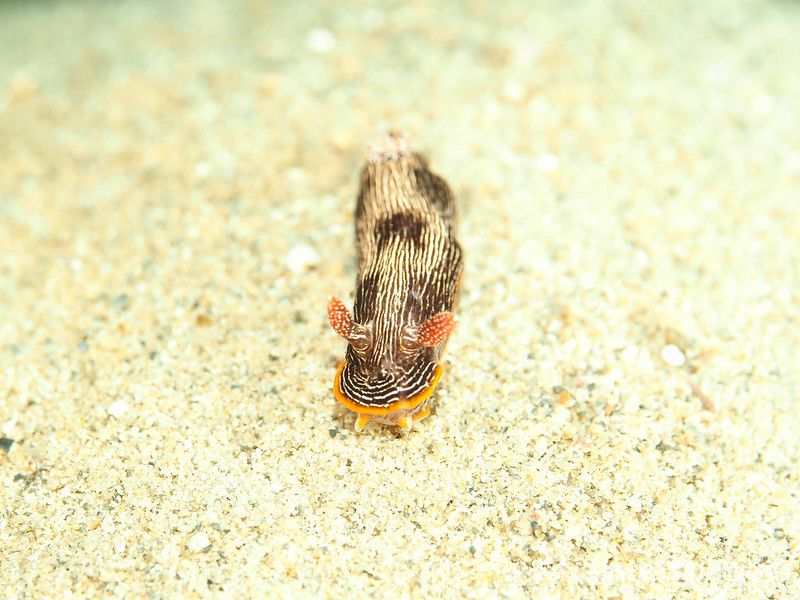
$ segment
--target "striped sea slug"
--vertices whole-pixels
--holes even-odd
[[[355,227],[358,270],[353,315],[338,298],[330,298],[327,309],[328,319],[334,331],[349,342],[345,356],[335,375],[333,389],[336,399],[357,414],[355,429],[360,432],[371,420],[396,425],[408,431],[414,423],[429,415],[428,401],[442,374],[441,360],[447,341],[455,326],[453,311],[463,265],[461,249],[454,236],[455,202],[447,183],[428,169],[427,160],[411,150],[408,138],[391,135],[369,146],[367,163],[363,169],[355,216]]]

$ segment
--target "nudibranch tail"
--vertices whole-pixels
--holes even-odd
[[[368,161],[374,164],[411,156],[413,152],[410,140],[407,136],[403,135],[390,133],[386,136],[368,145],[367,156]]]

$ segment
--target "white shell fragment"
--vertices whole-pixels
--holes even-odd
[[[319,255],[315,249],[308,245],[302,244],[293,247],[286,256],[285,262],[288,268],[294,273],[300,273],[311,267],[315,266],[319,261]]]
[[[109,415],[117,419],[121,418],[128,410],[129,408],[128,404],[125,401],[119,400],[108,406],[107,411]]]
[[[199,532],[192,537],[189,541],[187,545],[189,550],[195,553],[206,552],[211,548],[211,541],[205,533]]]
[[[328,53],[333,50],[337,42],[336,36],[329,30],[324,28],[315,28],[310,30],[306,36],[306,45],[308,49],[314,52],[322,54]]]
[[[661,350],[661,356],[664,361],[671,366],[678,367],[682,366],[685,362],[685,356],[681,349],[672,344],[668,344]]]

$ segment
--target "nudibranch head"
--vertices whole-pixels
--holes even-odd
[[[360,431],[369,421],[374,420],[378,422],[397,425],[403,429],[410,430],[414,423],[431,414],[426,402],[432,395],[443,371],[441,364],[432,363],[428,374],[411,387],[404,387],[404,383],[389,376],[380,378],[360,378],[357,370],[351,369],[348,360],[343,360],[340,365],[334,378],[333,389],[335,398],[347,408],[357,413],[356,430]]]
[[[427,403],[442,375],[443,367],[436,359],[439,350],[452,330],[454,323],[452,312],[436,313],[420,325],[404,327],[396,347],[387,354],[380,354],[380,345],[372,343],[372,327],[354,323],[349,312],[340,300],[331,297],[328,304],[328,316],[332,328],[350,343],[345,360],[341,362],[334,378],[333,389],[335,398],[348,409],[357,413],[356,430],[361,430],[370,420],[395,425],[410,431],[414,422],[419,421],[430,413]]]

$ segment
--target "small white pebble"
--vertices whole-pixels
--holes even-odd
[[[772,110],[775,103],[773,97],[764,93],[759,93],[752,99],[752,110],[758,115],[763,116],[769,114]]]
[[[543,456],[546,452],[548,447],[548,439],[543,436],[538,439],[534,445],[533,452],[535,457],[539,458]]]
[[[17,417],[14,417],[9,420],[3,425],[2,432],[3,436],[10,438],[14,438],[17,431],[16,426],[18,421]]]
[[[211,167],[209,163],[205,161],[201,161],[195,165],[194,170],[195,176],[201,179],[207,179],[211,172]]]
[[[187,545],[188,549],[193,552],[197,553],[202,552],[207,552],[211,547],[211,542],[208,537],[205,533],[200,532],[194,535],[189,541]]]
[[[546,153],[539,156],[536,160],[536,165],[538,170],[545,172],[552,172],[559,168],[560,162],[558,157],[550,153]]]
[[[622,352],[621,357],[624,362],[628,363],[632,363],[637,357],[639,353],[639,349],[635,344],[630,346],[626,346]]]
[[[293,183],[299,183],[303,181],[306,177],[306,173],[304,169],[299,167],[294,167],[288,170],[287,175],[288,180]]]
[[[117,419],[121,418],[128,410],[128,404],[121,400],[119,400],[108,406],[107,411],[111,416]]]
[[[330,30],[323,28],[314,28],[307,33],[305,41],[308,49],[314,52],[322,54],[330,52],[335,46],[337,42],[336,37]]]
[[[605,374],[605,378],[612,387],[616,383],[617,383],[623,380],[625,376],[624,370],[619,367],[614,367]]]
[[[509,81],[504,84],[502,90],[503,98],[509,102],[518,103],[524,100],[526,92],[524,85],[518,81]]]
[[[312,266],[316,265],[319,261],[319,256],[315,249],[307,245],[301,244],[295,246],[291,249],[286,257],[285,262],[288,268],[294,273],[300,273]]]
[[[787,154],[786,161],[787,167],[789,171],[793,174],[800,173],[800,151],[792,151]]]
[[[669,365],[677,367],[682,366],[685,362],[685,355],[676,345],[668,344],[662,349],[661,354],[662,359]]]

